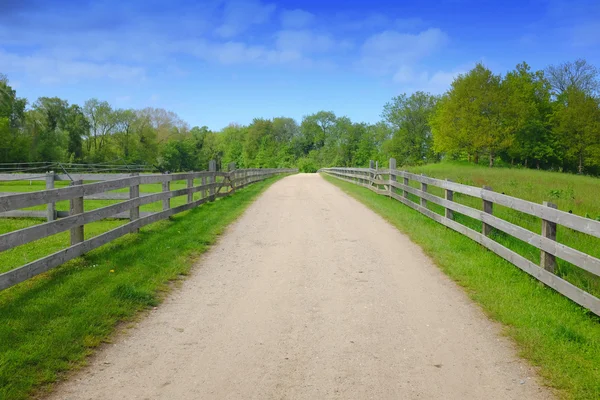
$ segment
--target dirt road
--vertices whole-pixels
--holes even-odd
[[[90,365],[57,389],[51,399],[515,399],[550,399],[550,393],[540,386],[532,369],[517,357],[513,346],[452,281],[442,274],[416,245],[371,211],[316,175],[300,174],[278,181],[223,235],[218,244],[199,261],[191,277],[159,307],[133,329],[100,352]]]

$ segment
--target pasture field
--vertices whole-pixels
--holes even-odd
[[[421,174],[440,179],[449,179],[455,182],[479,187],[490,186],[494,191],[540,204],[545,201],[556,204],[558,209],[589,218],[600,220],[600,178],[555,172],[510,168],[491,168],[464,163],[438,163],[418,167],[406,168],[409,172]],[[585,271],[561,259],[557,259],[558,263],[556,271],[557,275],[592,294],[600,298],[600,279]],[[557,232],[557,241],[600,259],[600,239],[580,233],[559,225]],[[542,226],[541,219],[506,207],[494,205],[494,215],[539,234]],[[526,243],[498,231],[494,231],[492,238],[537,264],[540,260],[540,251]],[[482,210],[482,200],[458,193],[454,193],[454,201]],[[481,223],[465,216],[455,213],[456,220],[476,230],[481,230]],[[430,186],[429,191],[433,194],[444,197],[443,190]],[[428,208],[443,215],[442,207],[429,203]],[[411,182],[411,186],[418,187],[418,182]]]
[[[27,245],[17,247],[0,253],[0,273],[10,270],[69,246],[69,230],[55,235],[38,240]],[[124,219],[109,219],[86,224],[84,232],[86,240],[122,225],[129,221]],[[0,182],[0,192],[31,192],[45,190],[45,181],[17,181],[15,182]],[[0,218],[0,234],[47,222],[43,218]],[[120,202],[119,200],[84,200],[84,210],[88,211]],[[140,186],[140,195],[162,192],[161,184],[145,184]],[[140,206],[140,211],[155,212],[162,210],[162,201]],[[187,195],[171,198],[171,208],[187,203]],[[56,203],[56,211],[69,211],[69,201],[61,201]],[[187,188],[187,181],[172,181],[171,190]],[[54,187],[59,188],[69,186],[67,181],[56,181]],[[46,205],[33,206],[23,210],[45,210]],[[128,193],[128,187],[112,191],[114,193]],[[201,192],[196,192],[193,200],[201,199]],[[200,185],[201,181],[197,178],[193,184]]]
[[[489,317],[503,324],[503,332],[517,343],[520,355],[538,367],[545,384],[555,389],[561,399],[600,399],[600,319],[596,316],[539,282],[508,262],[466,237],[444,226],[395,200],[375,193],[365,188],[323,174],[324,178],[364,204],[383,217],[421,247],[446,274],[459,284],[472,299],[479,304]],[[443,170],[438,177],[443,177]]]
[[[33,394],[42,392],[66,372],[84,365],[86,357],[98,346],[109,341],[112,334],[120,323],[134,320],[138,313],[158,304],[172,282],[180,280],[188,274],[195,260],[215,241],[219,234],[245,210],[257,196],[279,178],[275,177],[248,186],[229,196],[142,228],[140,233],[125,236],[70,262],[0,293],[0,399],[24,399]],[[0,254],[0,271],[5,271],[30,259],[34,259],[68,245],[68,232],[31,243]],[[41,222],[29,219],[0,219],[0,233]],[[86,226],[86,235],[94,235],[112,228],[125,221],[107,220]],[[160,191],[160,187],[146,189]]]

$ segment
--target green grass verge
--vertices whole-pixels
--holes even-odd
[[[600,321],[596,316],[540,283],[508,262],[464,236],[436,222],[395,200],[376,194],[370,190],[324,175],[325,179],[338,187],[376,212],[409,237],[424,250],[445,273],[462,286],[470,297],[482,306],[483,310],[493,319],[505,325],[504,333],[516,341],[522,356],[538,367],[545,384],[556,389],[560,397],[567,399],[600,399]]]
[[[597,194],[600,190],[600,179],[592,177],[555,172],[512,168],[492,168],[457,162],[440,163],[408,168],[409,172],[420,173],[440,179],[450,179],[456,182],[478,187],[491,186],[494,191],[541,204],[544,200],[557,204],[560,210],[570,211],[574,214],[589,218],[600,220],[600,204],[597,200]],[[557,259],[557,275],[578,287],[600,298],[600,278],[561,259]],[[560,226],[557,231],[557,241],[561,243],[600,259],[600,239]],[[541,219],[506,207],[494,205],[494,215],[539,234],[541,233]],[[496,231],[493,238],[536,264],[540,262],[540,251],[533,246]],[[454,201],[473,208],[482,209],[482,200],[469,196],[455,193]],[[458,216],[460,222],[476,230],[480,230],[481,223],[464,216]],[[428,191],[443,198],[443,190],[430,185]],[[442,215],[443,208],[434,204],[429,204],[428,208]],[[419,183],[411,181],[411,186],[417,187]]]
[[[118,323],[133,319],[138,312],[159,303],[163,292],[168,290],[170,281],[177,280],[188,273],[196,257],[215,241],[218,235],[248,207],[254,199],[279,178],[272,178],[251,185],[230,196],[177,215],[168,220],[162,221],[143,228],[139,234],[125,236],[62,266],[0,293],[0,399],[23,399],[55,382],[64,372],[83,365],[86,357],[99,345],[108,340]]]

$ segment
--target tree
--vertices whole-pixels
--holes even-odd
[[[87,148],[88,154],[93,150],[99,152],[107,141],[108,135],[112,134],[117,126],[118,122],[117,114],[113,110],[109,103],[105,101],[100,101],[94,98],[93,98],[85,102],[83,111],[89,122],[90,128],[90,134],[88,135]]]
[[[234,162],[236,164],[236,168],[246,168],[246,160],[244,156],[244,146],[245,138],[247,134],[248,128],[237,125],[231,124],[224,128],[221,133],[223,141],[223,161],[224,165]]]
[[[526,167],[530,161],[534,161],[539,169],[540,162],[548,162],[551,158],[556,156],[556,144],[549,123],[549,119],[551,111],[550,92],[550,86],[542,71],[532,72],[526,63],[516,65],[515,69],[507,74],[502,83],[506,98],[502,112],[505,127],[514,140],[507,152],[512,160],[524,161]]]
[[[68,152],[69,158],[80,162],[83,158],[83,138],[89,133],[90,125],[82,110],[78,105],[71,105],[66,111],[64,126],[64,128],[68,133]]]
[[[192,138],[186,138],[188,139],[178,141],[174,140],[167,143],[163,148],[161,152],[160,163],[160,169],[166,171],[178,172],[181,171],[191,171],[195,169],[196,165],[195,147]]]
[[[304,154],[308,154],[309,150],[320,150],[325,144],[326,138],[331,135],[331,131],[336,121],[336,117],[333,112],[323,111],[318,112],[304,117],[301,124],[300,128],[302,140],[304,147]]]
[[[402,94],[393,98],[391,102],[385,104],[382,118],[389,124],[393,131],[392,145],[390,149],[400,164],[418,164],[438,160],[433,148],[433,138],[429,122],[437,104],[438,98],[428,93],[418,91],[409,96]]]
[[[501,88],[501,79],[481,64],[477,64],[468,74],[460,75],[453,81],[450,91],[442,98],[430,121],[434,138],[434,149],[438,152],[445,152],[454,153],[467,152],[469,159],[473,154],[476,163],[480,154],[487,154],[489,158],[489,167],[493,166],[495,157],[498,153],[511,145],[512,137],[503,126],[501,111],[505,102],[505,97]]]
[[[572,86],[567,89],[558,100],[553,116],[554,128],[563,148],[565,157],[576,160],[578,173],[583,173],[585,166],[600,165],[600,109],[599,100],[591,96],[582,90]]]
[[[119,109],[114,111],[116,123],[113,135],[114,141],[117,145],[120,156],[124,161],[130,162],[137,152],[140,141],[136,131],[138,124],[138,116],[135,110],[129,109]]]
[[[32,109],[27,112],[27,124],[29,132],[31,132],[33,141],[33,159],[36,161],[68,161],[67,151],[68,135],[65,129],[67,121],[67,115],[69,106],[67,101],[56,97],[51,98],[45,97],[40,97],[33,105]]]
[[[293,138],[299,136],[299,127],[296,121],[292,118],[283,117],[273,118],[272,124],[273,128],[273,137],[276,142],[281,144],[286,143],[290,143]]]
[[[594,66],[590,64],[584,59],[578,59],[573,62],[567,62],[557,65],[551,65],[545,70],[552,89],[556,95],[560,95],[572,87],[581,91],[589,95],[596,95],[600,90],[600,71]]]
[[[22,129],[25,123],[25,114],[26,100],[16,96],[16,92],[9,84],[8,80],[5,75],[0,74],[0,162],[22,162],[29,159],[29,151],[31,143],[30,137]]]
[[[172,139],[175,136],[182,134],[184,135],[189,132],[189,127],[186,122],[181,119],[176,113],[160,108],[154,108],[148,107],[139,111],[138,114],[145,119],[156,132],[158,143],[165,143]]]
[[[248,128],[246,138],[244,145],[244,164],[252,168],[260,167],[267,160],[263,160],[266,156],[264,147],[267,146],[269,141],[272,140],[273,130],[272,121],[267,119],[255,118]],[[261,151],[262,148],[261,160],[257,160],[257,157]]]

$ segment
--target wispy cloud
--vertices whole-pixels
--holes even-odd
[[[142,0],[120,3],[83,1],[74,6],[58,9],[41,0],[21,0],[11,12],[11,18],[0,24],[0,59],[3,71],[28,75],[30,79],[40,82],[78,82],[83,79],[104,79],[133,82],[145,79],[158,71],[163,71],[172,76],[184,76],[190,69],[179,61],[188,56],[196,62],[229,66],[248,65],[331,68],[334,64],[346,69],[358,65],[363,70],[384,72],[391,78],[403,64],[416,62],[442,45],[447,38],[445,33],[435,28],[409,33],[424,23],[418,18],[395,18],[383,14],[322,16],[300,9],[286,9],[278,11],[275,5],[267,0],[209,0],[196,3],[180,0],[173,0],[178,7],[168,7],[158,1],[151,1],[153,7],[141,8]],[[351,57],[359,62],[348,62]]]
[[[264,4],[259,1],[252,0],[248,1],[238,1],[234,0],[226,3],[224,7],[223,23],[214,32],[219,36],[225,38],[231,38],[245,31],[253,25],[259,25],[269,21],[276,8],[275,4]]]
[[[29,55],[21,55],[13,54],[0,50],[0,64],[6,72],[25,72],[31,76],[35,76],[39,82],[49,84],[63,82],[76,83],[82,80],[97,79],[109,79],[127,82],[143,80],[145,77],[145,70],[141,67],[110,63],[97,63],[82,61],[70,60],[66,60],[59,58],[53,58],[37,54]]]
[[[448,41],[448,35],[439,29],[435,28],[431,28],[415,34],[405,33],[392,30],[387,30],[373,35],[366,39],[361,48],[361,58],[359,61],[359,66],[369,71],[379,73],[388,73],[406,66],[411,66],[422,59],[432,54],[444,46]]]
[[[284,30],[276,33],[276,48],[282,51],[290,51],[307,54],[308,53],[320,53],[348,49],[352,44],[348,41],[343,40],[337,41],[331,34],[325,33],[320,33],[309,30]]]
[[[299,9],[293,10],[286,10],[282,11],[280,17],[282,25],[286,28],[296,29],[300,28],[304,28],[314,23],[316,19],[315,15],[309,12]]]

